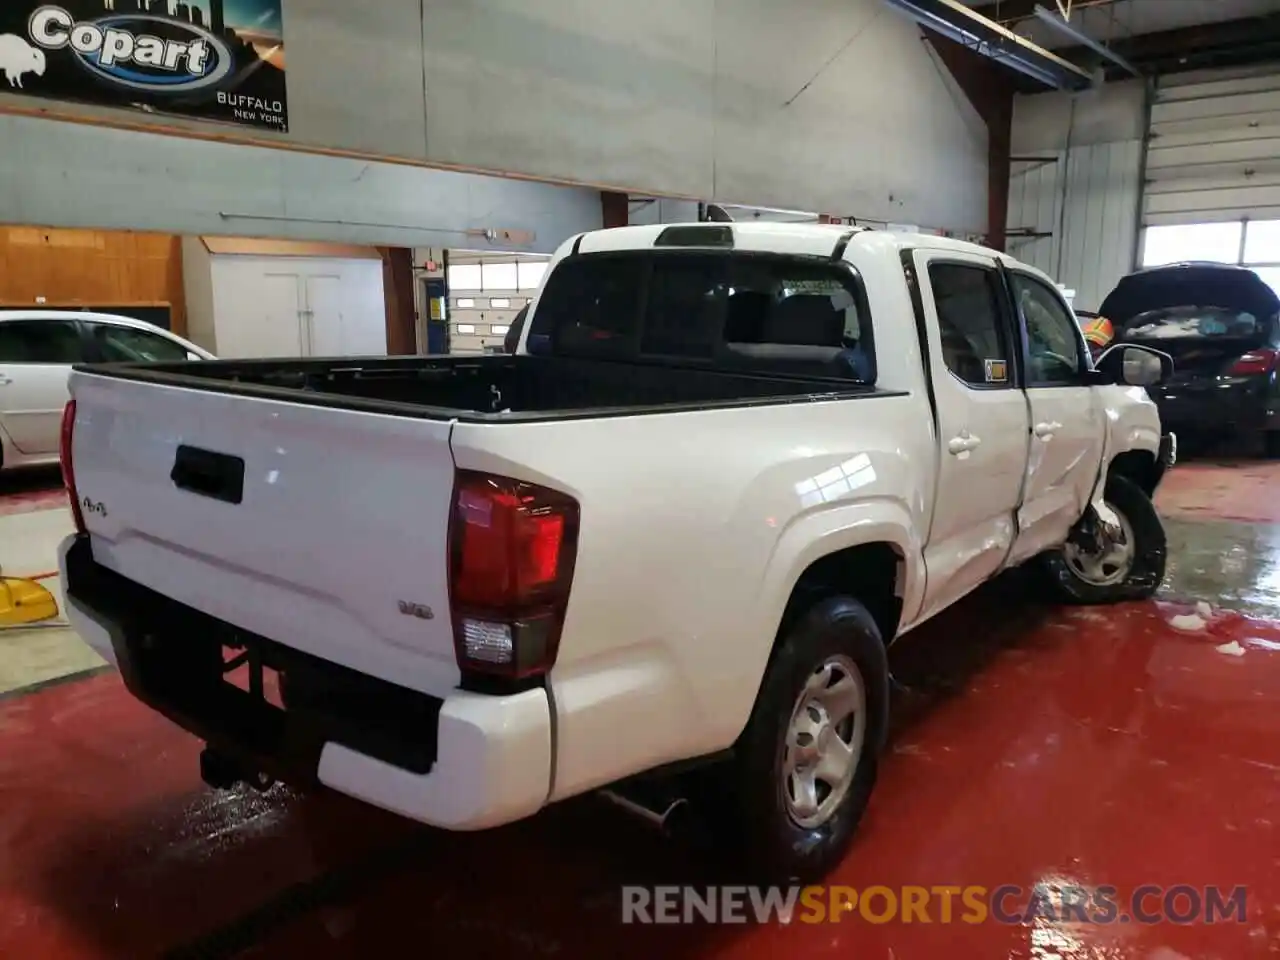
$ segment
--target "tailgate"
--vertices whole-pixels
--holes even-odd
[[[127,578],[242,629],[382,679],[442,697],[457,684],[447,582],[447,543],[454,466],[449,443],[451,423],[224,394],[75,372],[70,383],[78,407],[72,449],[76,483],[96,561]]]

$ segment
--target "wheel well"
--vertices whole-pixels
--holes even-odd
[[[1108,469],[1108,476],[1122,476],[1138,485],[1149,497],[1153,496],[1160,477],[1156,456],[1148,451],[1130,450],[1118,454],[1111,462]]]
[[[875,620],[887,645],[896,634],[902,610],[901,584],[904,556],[897,546],[886,542],[877,542],[847,548],[822,557],[810,564],[798,579],[786,605],[778,633],[779,640],[786,634],[795,621],[815,604],[828,597],[841,595],[853,597],[862,603]]]

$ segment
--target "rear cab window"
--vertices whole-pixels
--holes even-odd
[[[873,335],[862,279],[850,266],[823,258],[721,251],[643,250],[612,253],[584,254],[565,259],[551,272],[534,312],[527,345],[528,353],[580,358],[698,365],[727,370],[844,380],[870,385],[877,379]]]

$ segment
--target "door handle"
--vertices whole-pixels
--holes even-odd
[[[1033,431],[1036,437],[1044,439],[1050,439],[1056,432],[1062,428],[1061,424],[1057,422],[1041,422],[1034,425]]]
[[[967,431],[960,435],[951,439],[948,443],[948,451],[952,454],[957,455],[970,452],[979,446],[981,442],[980,438],[970,435]]]
[[[12,379],[6,375],[0,374],[0,386],[8,385],[12,383]]]

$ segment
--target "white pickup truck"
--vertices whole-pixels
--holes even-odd
[[[118,667],[134,696],[208,743],[201,765],[210,784],[315,782],[431,825],[466,831],[512,822],[566,798],[605,787],[626,801],[655,783],[696,780],[757,868],[792,877],[819,875],[845,851],[872,789],[890,706],[885,646],[1007,568],[1034,560],[1063,599],[1098,604],[1151,595],[1164,576],[1165,537],[1150,498],[1175,452],[1144,389],[1171,372],[1167,355],[1127,344],[1092,362],[1073,314],[1047,276],[997,251],[936,237],[811,225],[715,224],[615,228],[571,238],[556,255],[513,355],[78,366],[64,425],[64,470],[79,530],[61,548],[70,619],[83,638]],[[237,686],[226,675],[246,663],[250,680]]]

